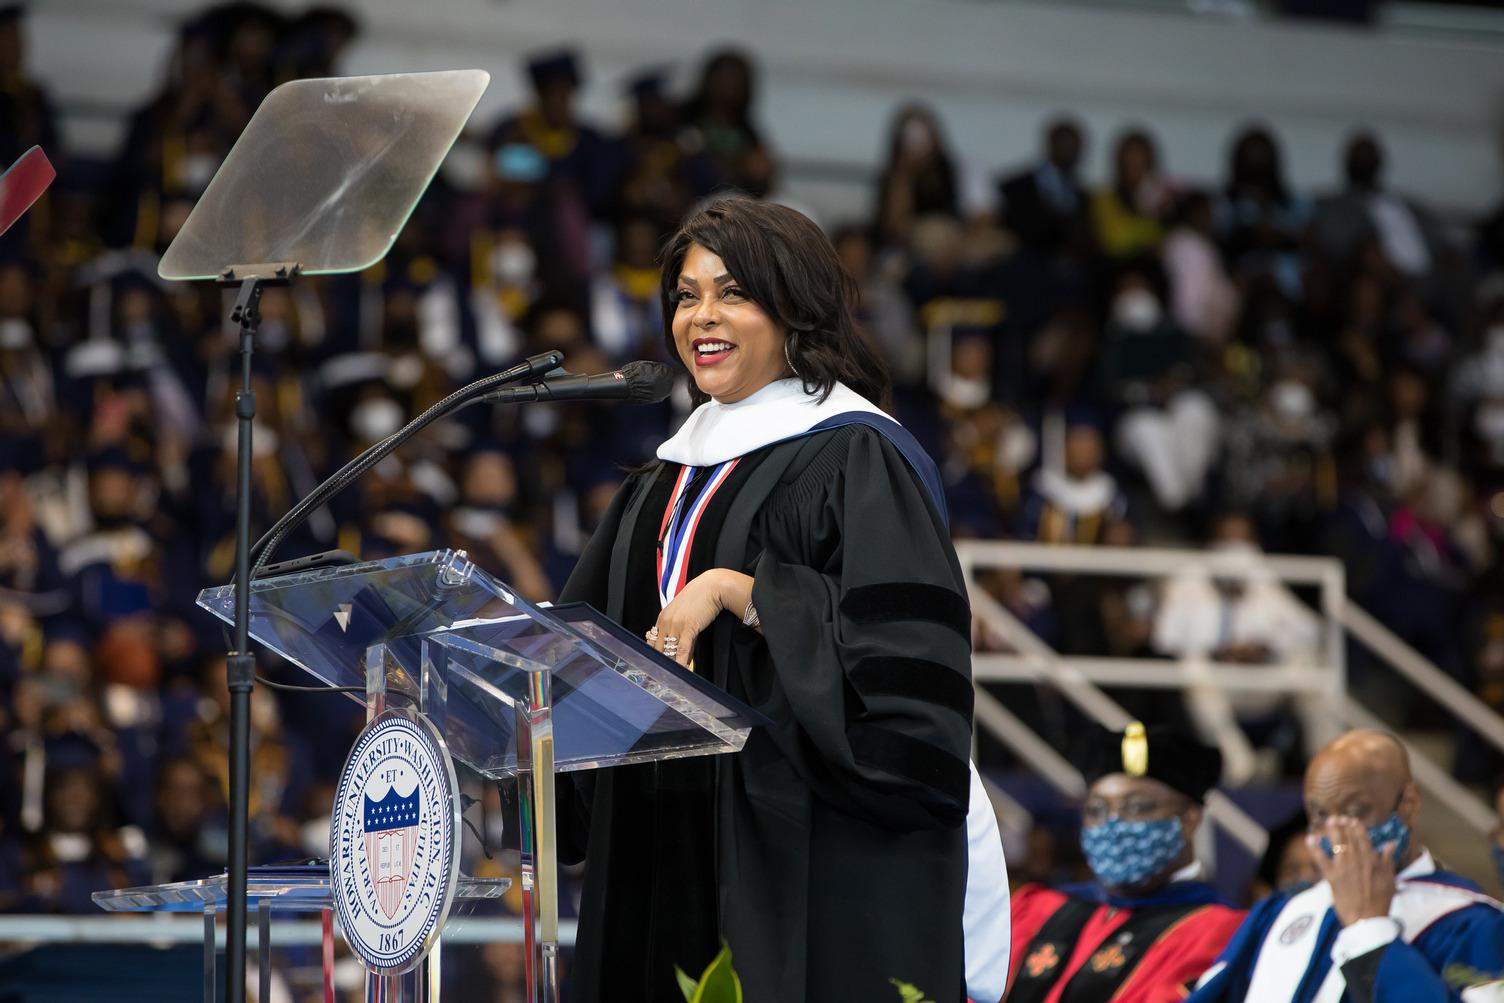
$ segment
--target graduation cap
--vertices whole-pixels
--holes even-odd
[[[26,434],[22,435],[0,435],[0,470],[16,471],[24,476],[37,472],[45,467],[46,454],[44,445],[39,434]]]
[[[110,163],[101,159],[73,157],[56,166],[59,174],[53,184],[52,191],[60,193],[93,196],[97,191],[101,190],[110,178]]]
[[[1097,726],[1085,738],[1082,760],[1082,770],[1088,785],[1112,773],[1156,780],[1198,802],[1203,801],[1206,794],[1221,779],[1222,757],[1218,749],[1201,743],[1182,730],[1168,726],[1147,727],[1135,720],[1121,733]]]
[[[144,292],[155,300],[164,299],[167,292],[161,279],[153,273],[146,272],[136,267],[128,267],[109,277],[110,292],[116,297],[131,292]]]
[[[126,449],[118,446],[109,446],[95,451],[88,457],[87,466],[90,474],[111,470],[123,471],[133,475],[140,475],[148,472],[147,465],[132,457]]]
[[[549,83],[562,81],[577,87],[581,81],[575,49],[566,47],[535,54],[528,61],[528,71],[534,87],[540,89]]]
[[[94,771],[98,766],[103,754],[100,747],[91,736],[79,731],[69,731],[47,736],[44,740],[44,754],[48,772],[51,776],[50,784],[56,784],[56,776],[64,772],[77,770]]]
[[[996,344],[995,330],[991,328],[970,323],[962,323],[955,326],[951,332],[952,345],[957,345],[963,342],[974,341],[984,342],[990,347]]]
[[[287,19],[277,11],[260,3],[234,1],[211,6],[181,22],[178,30],[179,46],[183,47],[192,42],[203,41],[219,60],[228,57],[231,42],[240,30],[247,27],[261,27],[279,39],[287,28]]]
[[[288,26],[281,48],[281,59],[295,75],[302,76],[326,71],[337,41],[342,38],[351,40],[359,34],[359,24],[349,13],[339,8],[327,6],[317,6],[309,9],[296,17]]]
[[[295,17],[291,22],[288,29],[290,35],[301,35],[307,33],[325,34],[340,33],[353,37],[359,34],[360,26],[356,18],[343,8],[325,5],[311,7]]]
[[[227,44],[233,35],[242,28],[252,26],[265,28],[275,34],[280,34],[287,27],[287,18],[269,6],[249,0],[233,0],[210,7],[201,13],[197,19],[220,44]]]
[[[1073,404],[1065,409],[1064,418],[1066,428],[1089,428],[1105,435],[1108,425],[1106,417],[1101,410],[1090,404]]]
[[[46,623],[42,631],[45,644],[60,643],[73,643],[87,650],[92,649],[94,641],[89,625],[80,618],[59,616]]]
[[[204,42],[209,48],[217,51],[222,33],[220,25],[211,15],[212,11],[204,11],[188,17],[179,23],[177,29],[177,39],[179,48],[184,49],[196,42]]]
[[[624,92],[639,102],[666,98],[665,85],[667,78],[667,72],[660,68],[654,68],[632,76],[626,83]]]

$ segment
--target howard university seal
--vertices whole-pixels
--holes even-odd
[[[391,711],[374,719],[360,735],[342,771],[336,791],[330,837],[331,893],[344,936],[352,952],[375,974],[395,975],[415,967],[432,947],[444,925],[455,894],[458,872],[458,806],[454,768],[442,739],[428,722]]]

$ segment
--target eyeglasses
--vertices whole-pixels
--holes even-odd
[[[1113,817],[1126,821],[1155,820],[1166,817],[1173,813],[1171,807],[1164,802],[1153,798],[1141,796],[1130,796],[1115,802],[1105,798],[1092,798],[1086,801],[1082,809],[1082,821],[1088,827],[1102,824]]]

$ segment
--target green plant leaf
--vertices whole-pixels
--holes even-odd
[[[732,966],[732,958],[729,946],[723,942],[723,946],[721,950],[702,975],[695,993],[690,999],[690,1003],[743,1003],[743,996],[741,984]]]
[[[933,1003],[925,998],[925,993],[913,985],[891,977],[888,981],[898,989],[902,1003]]]
[[[692,1001],[698,987],[697,982],[676,965],[674,969],[677,982],[686,1002]]]

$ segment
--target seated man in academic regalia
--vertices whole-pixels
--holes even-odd
[[[1393,737],[1380,731],[1353,730],[1335,740],[1314,757],[1305,775],[1304,796],[1309,825],[1308,842],[1323,879],[1305,890],[1275,894],[1257,905],[1190,997],[1196,1003],[1475,1003],[1504,999],[1504,909],[1471,881],[1438,868],[1430,853],[1412,839],[1411,832],[1421,805],[1404,747]]]
[[[1097,728],[1088,741],[1084,772],[1090,787],[1082,811],[1082,847],[1096,882],[1054,889],[1030,883],[1012,897],[1013,969],[1007,1003],[1068,1003],[1112,1000],[1116,1003],[1168,1003],[1180,1000],[1236,929],[1244,913],[1223,903],[1214,888],[1201,879],[1202,869],[1194,855],[1193,837],[1202,820],[1204,797],[1220,778],[1221,754],[1173,728],[1146,728],[1136,721],[1122,734]]]

